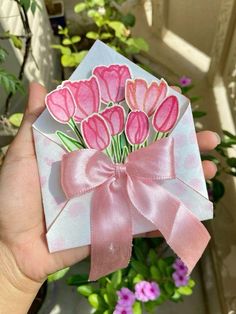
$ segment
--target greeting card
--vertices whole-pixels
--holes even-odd
[[[116,270],[127,266],[131,255],[133,235],[155,230],[159,230],[169,245],[186,264],[190,272],[202,254],[210,238],[208,232],[200,221],[212,218],[212,204],[208,199],[207,193],[189,100],[170,87],[164,79],[160,80],[136,65],[98,40],[70,78],[48,94],[45,100],[47,108],[32,126],[41,184],[49,251],[53,252],[91,244],[91,261],[90,280],[94,280]]]

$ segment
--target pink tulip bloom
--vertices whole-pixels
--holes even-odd
[[[105,119],[110,130],[112,136],[119,134],[123,131],[124,127],[124,122],[125,112],[123,107],[119,105],[115,105],[111,107],[107,107],[104,111],[100,113],[104,119]]]
[[[81,130],[83,137],[84,140],[89,148],[100,150],[104,150],[106,148],[110,145],[111,138],[109,130],[107,125],[105,121],[99,114],[95,113],[90,116],[81,122]]]
[[[87,80],[75,81],[65,81],[62,85],[68,87],[73,95],[76,104],[76,108],[74,117],[75,121],[80,122],[87,117],[93,113],[98,112],[100,107],[100,93],[98,83],[96,77],[92,76],[91,78]]]
[[[150,117],[155,111],[160,104],[166,96],[167,92],[167,83],[162,79],[158,85],[158,82],[154,81],[148,86],[147,82],[142,79],[137,79],[133,80],[128,80],[126,84],[126,101],[131,110],[139,110],[143,111]]]
[[[125,65],[111,65],[109,66],[98,66],[93,70],[93,74],[97,77],[99,84],[101,93],[101,97],[103,102],[106,103],[112,102],[117,103],[125,99],[125,84],[127,79],[131,78],[131,76],[129,68]]]
[[[56,120],[61,123],[68,123],[70,119],[74,116],[75,112],[75,107],[76,107],[72,94],[68,88],[66,87],[62,87],[64,88],[57,89],[49,93],[46,97],[45,102],[48,110],[55,120]]]
[[[149,123],[147,115],[142,111],[133,111],[129,113],[126,123],[125,130],[126,135],[128,140],[131,145],[138,144],[142,144],[147,138],[149,134]]]
[[[158,132],[158,131],[163,132],[167,132],[171,130],[177,121],[179,110],[178,100],[176,96],[168,96],[162,103],[156,111],[153,117],[153,121],[152,121],[154,129]]]

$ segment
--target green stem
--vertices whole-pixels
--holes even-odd
[[[80,131],[77,126],[73,118],[71,118],[68,123],[68,124],[74,132],[78,138],[80,142],[81,145],[85,148],[86,148],[86,146]]]

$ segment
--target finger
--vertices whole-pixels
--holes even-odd
[[[216,164],[210,161],[206,160],[202,162],[203,169],[205,178],[208,179],[209,179],[213,178],[216,174],[217,170],[217,166],[215,165]]]
[[[32,132],[32,124],[42,112],[45,108],[45,101],[44,101],[46,93],[46,88],[36,82],[32,82],[29,87],[29,94],[28,103],[25,112],[23,120],[20,128],[13,142],[10,147],[8,155],[12,153],[19,158],[23,156],[29,156],[34,155],[34,148],[32,144],[33,143]]]
[[[180,93],[182,93],[182,91],[180,87],[176,86],[170,86],[170,87]]]
[[[219,145],[221,140],[219,135],[215,132],[209,131],[202,131],[197,133],[197,139],[200,151],[204,152],[212,150],[218,145]]]

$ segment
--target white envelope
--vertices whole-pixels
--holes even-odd
[[[41,184],[42,188],[42,194],[47,232],[47,238],[49,250],[51,252],[82,246],[90,244],[90,204],[92,192],[86,194],[82,196],[68,200],[66,198],[60,184],[60,163],[62,155],[66,153],[55,134],[55,130],[60,130],[73,137],[73,135],[67,126],[59,123],[54,120],[46,109],[35,122],[33,126],[33,132]],[[178,98],[180,111],[179,119],[175,127],[170,136],[173,136],[175,141],[175,157],[176,179],[163,181],[161,184],[170,192],[179,198],[180,201],[200,220],[212,219],[213,215],[213,207],[211,202],[209,202],[206,187],[195,131],[190,102],[186,97],[178,93],[168,86],[168,95],[174,95]],[[152,75],[141,68],[100,41],[96,41],[82,62],[74,72],[69,80],[74,80],[85,79],[91,76],[92,71],[94,67],[99,65],[122,64],[128,65],[131,71],[133,78],[142,78],[149,82],[154,80],[160,81]],[[155,227],[141,216],[137,211],[134,211],[132,216],[133,230],[134,234],[155,230]]]

